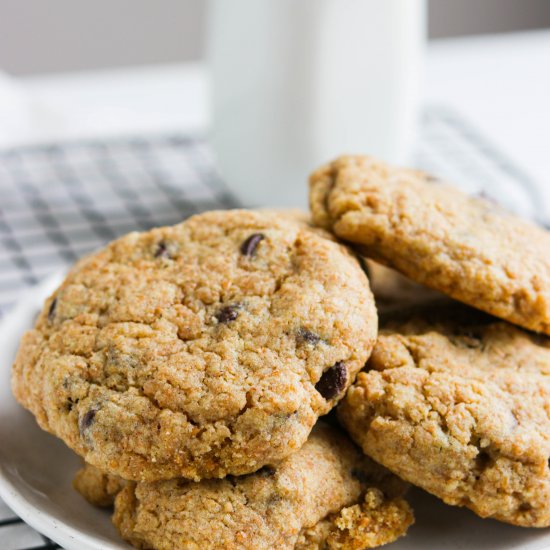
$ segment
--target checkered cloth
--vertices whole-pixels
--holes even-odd
[[[18,148],[0,151],[0,317],[6,314],[25,289],[38,282],[50,273],[71,264],[79,257],[132,230],[146,230],[154,226],[173,224],[194,213],[205,210],[236,207],[238,202],[217,174],[208,145],[202,138],[170,135],[163,137],[80,142]],[[482,192],[521,214],[536,219],[541,200],[537,186],[516,166],[496,150],[457,114],[441,107],[433,106],[425,110],[417,154],[417,166],[455,183],[471,193]],[[60,547],[27,526],[0,501],[0,550],[45,549]]]

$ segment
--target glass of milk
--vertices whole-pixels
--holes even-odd
[[[415,134],[425,37],[425,0],[209,0],[207,55],[211,72],[212,124],[211,138],[221,175],[246,205],[305,206],[308,174],[320,164],[342,154],[367,153],[399,164],[409,161]]]

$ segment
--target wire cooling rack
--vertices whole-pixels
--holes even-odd
[[[204,210],[237,207],[239,203],[218,175],[207,142],[199,137],[168,135],[161,137],[87,141],[16,148],[0,151],[0,316],[5,315],[25,290],[51,272],[73,263],[76,259],[126,232],[175,223],[190,215]],[[431,106],[425,110],[416,158],[419,167],[458,184],[470,193],[484,193],[523,215],[537,219],[542,200],[536,185],[523,170],[496,149],[466,121],[456,113],[440,106]],[[27,526],[0,501],[0,550],[46,550],[60,547]]]
[[[173,224],[194,213],[209,209],[235,207],[238,203],[215,172],[209,149],[203,140],[174,136],[159,138],[85,142],[13,149],[0,153],[0,315],[6,312],[22,291],[52,271],[73,263],[84,254],[129,231],[146,230],[154,226]]]

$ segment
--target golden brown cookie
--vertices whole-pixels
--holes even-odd
[[[338,408],[339,419],[355,440],[369,456],[404,479],[421,487],[453,505],[466,506],[482,517],[490,517],[513,524],[532,527],[550,527],[550,341],[544,336],[533,335],[506,323],[472,311],[470,320],[464,310],[451,309],[436,311],[427,309],[418,317],[391,321],[382,331],[365,371],[361,372]]]
[[[204,213],[175,226],[129,234],[78,263],[55,294],[48,299],[34,329],[24,336],[13,368],[13,391],[19,402],[33,412],[42,428],[60,437],[89,463],[104,471],[132,480],[152,480],[182,477],[196,479],[248,473],[276,463],[301,447],[318,417],[330,411],[367,360],[377,334],[377,317],[368,281],[355,258],[343,246],[284,217],[264,212],[236,210]]]
[[[309,439],[301,449],[287,458],[276,468],[265,468],[253,474],[217,480],[204,480],[199,483],[177,480],[148,483],[128,484],[116,497],[114,522],[123,537],[137,547],[158,550],[240,549],[269,550],[274,548],[304,550],[370,548],[390,542],[404,534],[413,521],[412,511],[402,496],[405,484],[363,455],[341,434],[321,423],[315,427]]]
[[[506,212],[487,200],[469,196],[418,171],[395,168],[369,157],[340,157],[313,173],[310,179],[310,203],[314,222],[334,232],[339,238],[355,244],[364,255],[396,269],[417,282],[442,292],[458,300],[531,330],[550,334],[550,258],[547,252],[550,247],[550,234],[545,230]]]
[[[116,495],[121,491],[127,482],[117,476],[105,474],[95,467],[86,463],[77,473],[73,481],[73,488],[82,495],[87,501],[95,506],[108,508],[113,506]]]

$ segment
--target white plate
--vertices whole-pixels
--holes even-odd
[[[21,334],[32,325],[44,299],[53,291],[62,278],[58,275],[29,292],[26,297],[0,324],[0,495],[13,510],[29,524],[68,550],[126,550],[130,547],[121,541],[110,521],[109,514],[87,504],[71,487],[71,481],[80,464],[79,460],[62,442],[40,430],[31,415],[20,407],[12,397],[10,389],[10,370]],[[525,529],[506,525],[492,520],[482,520],[467,510],[445,506],[433,497],[416,489],[410,494],[417,520],[407,537],[387,547],[393,550],[417,550],[431,548],[442,550],[474,549],[479,550],[527,549],[538,550],[550,548],[550,530]]]

